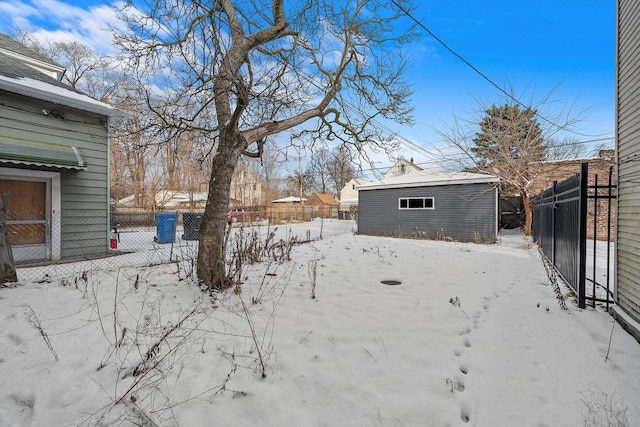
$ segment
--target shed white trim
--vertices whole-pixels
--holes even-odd
[[[463,172],[429,171],[423,170],[389,178],[379,181],[361,185],[355,187],[358,191],[388,188],[403,188],[433,186],[463,184],[486,183],[498,183],[499,179],[497,176]]]

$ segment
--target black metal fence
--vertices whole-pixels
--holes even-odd
[[[585,308],[587,299],[595,306],[596,301],[605,302],[607,306],[612,303],[609,276],[611,254],[610,225],[607,230],[606,247],[606,270],[604,274],[605,284],[599,282],[597,255],[597,227],[599,215],[607,215],[606,223],[611,224],[611,200],[615,198],[614,190],[616,186],[612,182],[612,170],[609,171],[609,183],[600,185],[596,174],[594,185],[588,185],[588,163],[582,163],[580,173],[559,183],[554,182],[553,186],[547,189],[532,199],[532,231],[534,239],[555,269],[576,295],[579,308]],[[593,199],[593,259],[592,264],[593,270],[591,278],[587,279],[587,219],[589,199]],[[605,298],[597,296],[597,287],[605,291]],[[607,210],[599,209],[602,200],[606,201]],[[589,280],[592,285],[590,294],[588,294],[586,284]]]

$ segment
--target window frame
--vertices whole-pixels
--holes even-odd
[[[426,197],[402,197],[398,198],[398,210],[435,210],[435,197],[431,196]],[[421,200],[422,204],[422,207],[411,207],[411,200],[418,201],[416,200]],[[403,207],[403,201],[405,201],[406,206]],[[426,202],[429,201],[429,203]],[[430,206],[427,205],[430,204]]]

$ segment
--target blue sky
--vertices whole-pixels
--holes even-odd
[[[612,146],[615,127],[615,77],[616,5],[614,0],[421,0],[414,17],[451,48],[496,84],[516,96],[525,103],[536,102],[549,95],[547,108],[556,112],[585,112],[573,132],[558,134],[559,138],[569,137],[581,141],[610,138],[604,142]],[[407,141],[427,149],[440,146],[443,142],[434,129],[440,129],[455,116],[463,118],[482,104],[501,103],[504,98],[494,86],[448,51],[424,30],[419,40],[409,48],[411,67],[406,77],[416,90],[413,98],[417,125],[403,128],[387,124]],[[101,32],[113,18],[109,8],[104,1],[0,0],[0,32],[12,35],[16,26],[34,33],[38,36],[67,40],[77,40],[93,46],[99,53],[109,51],[109,37]],[[406,143],[398,154],[415,158],[416,162],[432,162],[429,156]]]

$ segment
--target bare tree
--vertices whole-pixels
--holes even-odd
[[[312,153],[303,177],[304,184],[306,189],[337,196],[342,188],[355,174],[355,167],[352,161],[351,153],[345,146],[339,146],[330,151],[324,147]]]
[[[156,155],[158,144],[148,130],[149,115],[146,111],[138,109],[134,103],[118,92],[118,96],[114,98],[119,108],[129,112],[127,119],[120,122],[112,128],[110,141],[111,147],[111,192],[120,197],[133,196],[135,205],[140,207],[145,206],[153,208],[153,192],[149,183],[152,177],[148,176],[148,172],[154,169],[154,164],[161,165]]]
[[[456,165],[458,169],[500,176],[501,186],[514,190],[521,195],[525,213],[524,233],[528,235],[531,231],[531,219],[530,187],[538,172],[537,168],[533,168],[533,163],[549,159],[550,154],[559,155],[563,152],[554,137],[559,131],[568,129],[579,120],[583,112],[575,114],[561,112],[554,114],[548,111],[540,113],[550,98],[547,96],[538,104],[538,108],[532,106],[526,107],[510,98],[498,106],[494,104],[489,107],[482,108],[469,119],[463,120],[456,117],[452,125],[436,131],[449,145],[443,152],[443,164]]]
[[[311,192],[311,193],[316,191],[314,179],[309,177],[311,176],[303,172],[302,175],[296,173],[288,175],[284,179],[284,186],[283,190],[286,194],[288,196],[296,197],[297,199],[301,197],[304,198],[304,196]]]
[[[547,160],[564,160],[581,158],[589,155],[593,150],[577,138],[570,137],[560,140],[552,139],[547,142],[548,147]]]
[[[310,157],[304,175],[306,184],[304,188],[311,188],[314,192],[327,193],[329,190],[329,178],[330,180],[329,170],[332,156],[328,149],[322,147],[321,149],[314,151]]]
[[[113,60],[107,56],[97,54],[91,47],[79,42],[61,42],[49,40],[39,41],[31,33],[18,29],[16,38],[23,44],[33,50],[65,68],[62,80],[73,88],[79,90],[96,99],[105,102],[113,102],[112,97],[122,79],[118,71],[112,66]]]
[[[347,182],[354,178],[356,170],[349,150],[347,150],[343,147],[336,147],[332,153],[332,160],[329,166],[329,176],[336,195],[339,196],[341,190]]]
[[[223,289],[229,285],[223,253],[224,235],[231,179],[240,156],[261,157],[267,137],[307,124],[306,132],[328,140],[337,140],[363,151],[370,145],[384,146],[388,140],[372,124],[371,119],[379,116],[402,123],[411,123],[412,111],[408,104],[411,91],[401,77],[407,64],[400,58],[402,45],[413,35],[411,29],[399,34],[397,26],[402,24],[403,13],[396,5],[382,0],[358,0],[348,4],[331,0],[317,0],[285,5],[283,0],[267,2],[220,0],[210,2],[174,0],[163,0],[134,6],[127,1],[119,12],[127,30],[114,30],[115,39],[122,52],[122,59],[138,83],[138,92],[157,117],[157,125],[168,141],[177,133],[188,132],[209,140],[213,154],[208,199],[200,231],[197,273],[200,281],[212,289]],[[411,9],[404,0],[401,6]]]
[[[128,118],[112,125],[110,138],[111,178],[110,186],[113,198],[119,199],[134,194],[136,205],[143,206],[145,202],[145,183],[147,166],[150,160],[152,142],[149,133],[144,130],[148,128],[148,115],[129,99],[124,78],[112,64],[112,57],[99,55],[90,47],[78,42],[56,42],[51,40],[39,41],[29,32],[17,30],[17,39],[26,46],[65,68],[62,80],[75,89],[83,92],[96,99],[113,104],[130,114]]]
[[[258,158],[242,157],[249,171],[259,178],[262,184],[262,204],[266,208],[269,202],[276,199],[280,196],[282,178],[281,171],[283,164],[283,160],[273,144],[265,144],[262,156]]]

